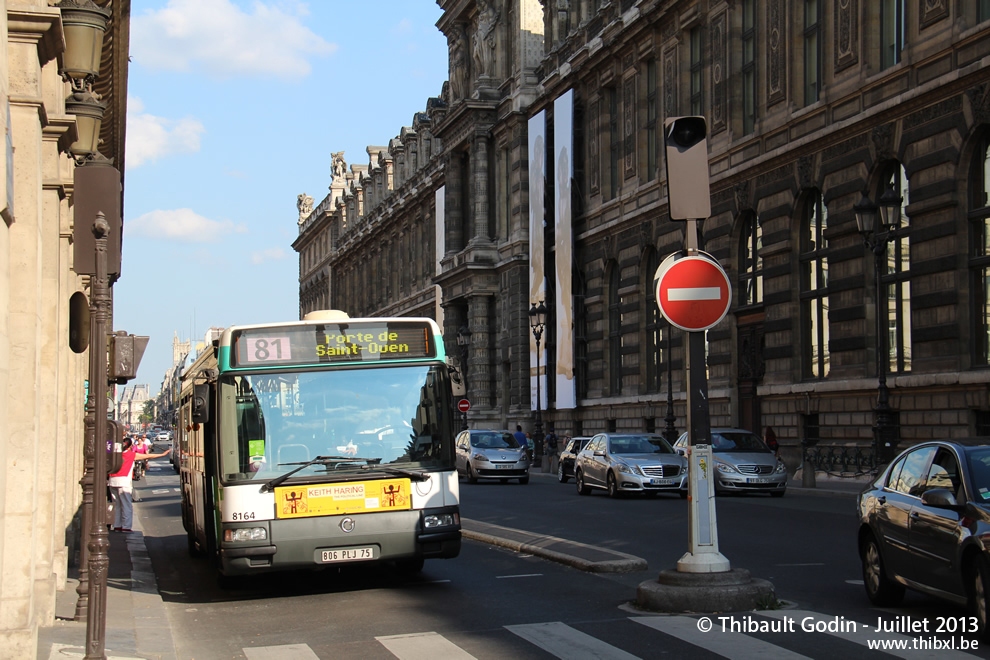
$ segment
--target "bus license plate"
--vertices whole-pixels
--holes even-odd
[[[674,484],[674,479],[651,479],[649,484],[656,486],[668,486]]]
[[[368,547],[348,548],[344,549],[322,550],[320,562],[325,563],[357,561],[374,559],[374,552],[373,547]]]

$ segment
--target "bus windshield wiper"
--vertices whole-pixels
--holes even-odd
[[[375,459],[366,459],[354,457],[334,456],[318,456],[311,460],[299,463],[281,463],[278,465],[297,465],[300,466],[284,474],[278,476],[261,485],[261,493],[270,492],[287,480],[290,477],[311,465],[318,464],[328,465],[334,463],[363,461],[368,462]]]
[[[408,477],[414,481],[428,481],[430,476],[422,472],[393,467],[383,466],[378,464],[370,465],[361,466],[361,470],[374,471],[380,471],[389,474],[404,476]]]

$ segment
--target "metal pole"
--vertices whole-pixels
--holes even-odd
[[[107,326],[110,303],[107,260],[107,237],[110,227],[101,211],[92,225],[95,238],[95,275],[91,281],[92,307],[89,372],[93,419],[93,492],[88,564],[89,571],[86,649],[85,660],[105,660],[105,639],[108,556],[109,541],[106,524],[106,507],[107,457],[105,442],[107,435],[106,405],[108,384],[106,351],[107,347]]]
[[[889,394],[886,377],[888,353],[886,329],[883,316],[884,307],[881,303],[883,293],[882,272],[883,259],[886,255],[887,242],[890,232],[888,231],[883,238],[875,236],[872,248],[874,253],[876,285],[875,306],[877,342],[877,353],[878,395],[875,410],[874,443],[874,460],[877,465],[885,463],[890,449],[888,441],[891,409],[889,405]]]
[[[673,325],[668,323],[667,330],[667,354],[666,358],[667,392],[667,406],[665,420],[665,427],[664,436],[667,441],[672,444],[677,441],[677,434],[675,425],[676,417],[674,411],[674,400],[672,388],[672,341]]]
[[[540,450],[542,439],[542,420],[541,397],[540,357],[540,344],[542,329],[538,331],[534,328],[534,333],[536,341],[536,350],[537,366],[536,381],[537,387],[536,410],[536,419],[534,433],[534,457],[538,450],[542,456],[542,451]]]

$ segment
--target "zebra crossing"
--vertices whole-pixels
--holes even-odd
[[[921,638],[897,633],[877,632],[873,624],[805,610],[777,610],[731,615],[632,615],[611,621],[569,625],[559,621],[501,626],[494,631],[485,631],[483,638],[468,632],[442,634],[432,631],[380,636],[367,643],[381,647],[374,657],[394,657],[400,660],[483,660],[506,657],[506,645],[513,645],[512,657],[559,658],[563,660],[635,660],[662,656],[668,658],[722,657],[737,660],[797,660],[835,657],[841,655],[852,658],[892,656],[909,660],[959,660],[989,656],[979,647],[974,653],[958,650],[963,639],[972,644],[972,637],[943,637],[937,644],[932,636]],[[341,658],[340,649],[320,655],[306,644],[243,648],[247,660],[280,660]],[[794,622],[807,621],[823,622],[840,619],[842,624],[834,630],[816,629],[803,630]],[[727,623],[732,620],[744,620],[754,632],[741,632]],[[925,648],[936,643],[939,648]]]

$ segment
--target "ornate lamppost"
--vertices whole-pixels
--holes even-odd
[[[887,341],[887,327],[884,319],[885,307],[881,301],[884,294],[882,278],[888,243],[894,240],[894,231],[899,227],[902,197],[889,185],[880,198],[879,208],[865,194],[854,207],[858,229],[864,239],[864,244],[874,254],[875,280],[875,314],[877,343],[876,358],[876,368],[878,380],[878,391],[873,432],[873,454],[875,464],[882,464],[891,458],[896,443],[891,437],[891,408],[889,404],[889,393],[886,380],[888,354]],[[879,209],[880,225],[876,224]]]
[[[547,311],[545,302],[541,300],[537,303],[532,303],[529,311],[530,323],[536,343],[537,370],[536,377],[537,390],[536,403],[536,416],[534,434],[534,443],[537,451],[541,451],[543,438],[541,396],[540,359],[540,343],[545,326]]]
[[[463,381],[465,398],[468,398],[468,382],[467,378],[468,368],[468,361],[471,337],[472,333],[467,325],[463,325],[458,329],[457,336],[457,343],[460,348],[461,362],[461,372]],[[468,430],[467,413],[466,409],[462,414],[462,430]]]

